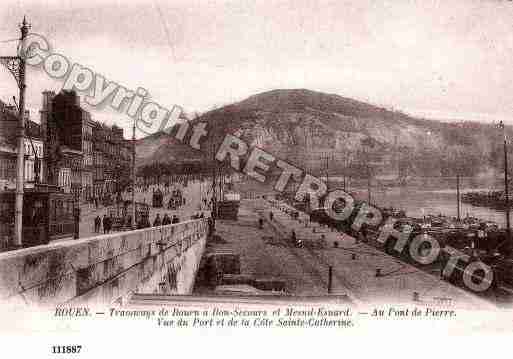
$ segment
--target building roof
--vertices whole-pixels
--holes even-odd
[[[15,142],[18,136],[17,132],[18,128],[18,115],[16,111],[14,106],[6,104],[6,103],[0,100],[0,138],[4,138],[4,141],[8,142],[13,141]],[[29,119],[26,123],[26,136],[33,138],[41,138],[41,129],[39,124]]]

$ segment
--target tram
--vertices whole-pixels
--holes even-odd
[[[69,193],[65,193],[56,186],[43,185],[39,185],[32,189],[25,189],[23,204],[22,239],[22,247],[28,247],[45,244],[53,240],[78,238],[79,209],[75,204],[73,194]],[[14,234],[15,192],[7,190],[0,192],[0,248],[5,250],[12,247]]]
[[[168,201],[168,209],[173,210],[177,210],[180,206],[184,205],[185,200],[182,193],[183,192],[178,189],[174,189],[176,190],[173,190],[170,197]]]
[[[163,194],[161,190],[159,189],[158,189],[154,191],[152,197],[152,206],[155,208],[159,208],[163,207]]]

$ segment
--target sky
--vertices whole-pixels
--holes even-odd
[[[19,36],[18,26],[25,14],[32,27],[31,31],[46,36],[54,52],[65,55],[71,62],[81,64],[130,89],[142,87],[148,90],[153,100],[169,108],[179,104],[187,113],[202,112],[243,99],[254,94],[275,89],[304,88],[349,97],[428,118],[447,120],[503,121],[513,125],[513,2],[506,0],[429,0],[279,1],[151,0],[147,1],[77,0],[2,0],[0,11],[0,56],[15,54],[16,41],[2,42]],[[36,120],[41,106],[41,91],[48,89],[59,92],[64,82],[51,79],[42,69],[29,68],[27,76],[27,106]],[[96,120],[130,129],[130,120],[125,114],[108,109],[84,106]],[[10,72],[5,69],[0,72],[0,99],[7,103],[18,91]]]

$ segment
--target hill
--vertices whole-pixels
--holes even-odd
[[[370,167],[373,173],[385,175],[389,174],[401,177],[414,176],[452,176],[456,171],[465,176],[475,176],[494,173],[502,167],[501,154],[502,134],[495,126],[476,122],[443,122],[413,117],[406,114],[337,95],[321,93],[303,89],[274,90],[252,96],[242,101],[207,112],[191,121],[205,121],[217,139],[229,132],[243,138],[250,146],[257,146],[280,158],[315,173],[324,172],[325,162],[321,160],[329,155],[330,173],[350,172],[352,176],[365,176],[366,169]],[[199,161],[205,158],[201,153],[179,143],[165,134],[159,133],[140,140],[137,145],[138,165],[158,162]],[[202,148],[212,148],[208,145]]]

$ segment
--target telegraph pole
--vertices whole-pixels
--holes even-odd
[[[367,179],[367,183],[368,201],[369,206],[371,203],[371,181],[370,172],[370,168],[367,164],[367,172],[368,174]]]
[[[326,153],[325,157],[324,157],[326,161],[326,183],[327,191],[329,191],[329,159],[329,155]]]
[[[370,150],[366,150],[365,157],[366,155],[366,162],[367,182],[367,198],[369,206],[371,203],[371,177],[370,160],[369,156],[370,156],[369,152],[368,151]]]
[[[508,175],[508,168],[507,145],[507,141],[504,123],[501,121],[499,125],[503,129],[504,143],[503,141],[504,149],[504,175],[505,197],[506,222],[507,232],[507,236],[509,242],[511,239],[511,235],[510,212],[509,194]]]
[[[19,97],[18,120],[19,121],[16,172],[15,214],[14,247],[22,247],[22,230],[24,183],[24,154],[25,120],[24,116],[25,108],[25,90],[26,86],[25,79],[26,66],[24,57],[27,50],[25,47],[25,41],[30,27],[24,16],[20,29],[21,36],[18,56],[4,56],[0,57],[0,62],[7,67],[15,78],[17,82],[19,90]]]
[[[131,202],[132,200],[131,226],[132,230],[136,229],[136,221],[135,216],[136,214],[135,195],[136,178],[135,171],[135,159],[136,155],[135,144],[136,120],[136,119],[134,119],[134,121],[132,131],[132,149],[131,147],[132,152],[131,165],[132,163],[131,170],[131,179],[132,185]]]
[[[460,212],[460,175],[458,172],[456,176],[457,194],[457,219],[459,223],[461,221]]]
[[[212,144],[212,202],[211,213],[212,225],[212,229],[215,229],[216,224],[217,212],[217,191],[216,189],[217,183],[216,158],[215,159],[216,153],[216,146],[215,142],[216,140],[214,136]]]
[[[347,192],[347,184],[348,180],[347,175],[348,167],[348,163],[347,154],[344,158],[344,166],[343,183],[343,188],[344,192]]]
[[[18,144],[17,169],[16,186],[15,215],[15,246],[22,247],[22,229],[23,207],[24,185],[24,155],[25,119],[24,113],[25,111],[25,91],[26,87],[25,78],[26,66],[24,57],[20,55],[19,60],[19,120],[20,124]],[[25,50],[25,40],[28,33],[29,27],[24,16],[22,24],[20,28],[21,34],[21,48]]]

